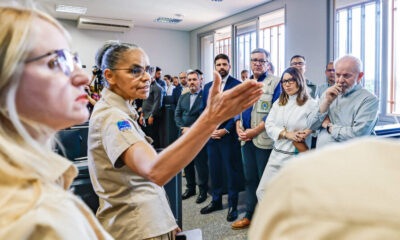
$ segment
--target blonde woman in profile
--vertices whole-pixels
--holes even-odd
[[[258,200],[261,203],[265,188],[268,183],[279,171],[282,167],[296,155],[309,149],[311,142],[310,134],[313,132],[307,128],[307,119],[313,109],[317,107],[317,102],[308,96],[305,80],[301,72],[294,67],[290,67],[283,72],[281,79],[282,92],[278,100],[274,102],[265,124],[266,131],[269,137],[274,140],[274,146],[256,192]]]
[[[67,190],[77,173],[76,168],[67,160],[52,152],[48,146],[51,138],[56,131],[83,122],[88,118],[87,101],[84,87],[90,80],[81,68],[78,57],[71,52],[67,34],[63,27],[48,15],[34,10],[0,7],[0,138],[0,239],[113,239],[110,235],[103,229],[86,205],[79,199]]]
[[[49,16],[39,11],[7,7],[0,7],[0,188],[0,239],[66,239],[70,240],[85,239],[113,239],[98,222],[89,209],[82,201],[67,190],[77,173],[76,168],[67,160],[52,152],[49,142],[56,131],[86,121],[88,117],[87,102],[84,86],[89,82],[89,77],[82,71],[77,55],[71,53],[68,34],[58,22]],[[202,137],[193,137],[182,141],[177,147],[194,142],[202,146],[212,132],[211,127],[216,126],[221,119],[229,118],[256,100],[260,94],[260,86],[256,84],[249,85],[222,93],[216,91],[210,100],[217,105],[217,101],[223,103],[228,107],[210,109],[197,126],[199,131],[205,131]],[[249,101],[240,103],[236,110],[230,110],[232,104],[225,104],[242,95]],[[165,155],[170,156],[176,148],[165,149]],[[212,119],[210,114],[218,115],[216,119]],[[180,152],[184,154],[192,149]]]

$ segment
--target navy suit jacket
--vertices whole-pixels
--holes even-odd
[[[201,105],[202,93],[201,89],[195,100],[193,104],[192,108],[190,108],[190,92],[183,94],[179,99],[177,107],[176,105],[175,114],[175,122],[179,129],[179,136],[181,133],[181,127],[190,127],[197,119],[200,115],[202,111],[201,110]]]
[[[184,94],[180,96],[177,106],[175,110],[175,121],[178,128],[185,127],[190,127],[197,119],[200,115],[202,111],[201,112],[201,107],[202,91],[200,91],[195,100],[193,104],[192,108],[190,108],[190,92]]]
[[[163,79],[155,79],[155,80],[163,89],[163,95],[166,95],[167,84],[166,83]]]
[[[182,87],[180,83],[178,86],[173,89],[173,94],[172,92],[173,100],[173,105],[175,105],[176,106],[181,95],[182,89]]]
[[[231,134],[236,134],[234,119],[232,118],[228,120],[219,125],[218,129],[226,129]],[[210,88],[213,82],[208,82],[204,87],[202,101],[202,105],[201,107],[203,111],[207,105],[207,101]],[[230,76],[227,79],[225,86],[223,90],[224,91],[228,90],[242,83],[238,80]]]
[[[162,88],[157,82],[153,81],[150,85],[150,88],[149,97],[143,100],[142,107],[143,116],[146,120],[147,119],[151,116],[156,117],[160,117],[161,113],[161,109],[163,101],[163,92]]]

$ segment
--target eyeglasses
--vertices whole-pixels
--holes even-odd
[[[136,78],[142,77],[146,71],[151,77],[153,75],[155,71],[155,67],[150,66],[146,66],[144,69],[143,67],[138,65],[134,65],[132,68],[114,69],[110,69],[113,70],[129,70],[133,75]]]
[[[258,59],[251,59],[251,62],[255,63],[264,64],[268,62],[268,60]]]
[[[297,66],[295,65],[301,66],[305,65],[305,62],[293,62],[289,65],[293,66]]]
[[[281,84],[283,85],[284,84],[289,84],[290,85],[296,82],[297,81],[293,78],[292,78],[285,80],[281,80]]]
[[[333,72],[334,74],[335,70],[336,69],[328,69],[325,71],[329,72]]]
[[[67,76],[70,77],[72,73],[75,69],[75,63],[81,69],[82,65],[79,57],[77,53],[72,53],[68,50],[64,49],[60,49],[58,50],[52,51],[43,55],[29,59],[25,61],[26,64],[31,62],[36,61],[51,55],[56,54],[56,57],[50,60],[48,63],[49,68],[53,69],[57,67]]]

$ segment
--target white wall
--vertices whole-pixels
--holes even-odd
[[[171,74],[176,75],[180,72],[184,71],[189,68],[189,56],[190,34],[186,31],[169,30],[150,28],[135,26],[131,31],[124,33],[90,30],[77,29],[75,21],[60,20],[63,25],[70,33],[72,37],[72,46],[73,50],[78,52],[83,62],[87,67],[87,71],[90,72],[92,67],[94,64],[94,59],[97,49],[107,40],[119,40],[123,42],[135,43],[144,49],[149,56],[151,65],[161,67],[163,71],[163,74]]]
[[[325,77],[324,72],[327,61],[327,42],[328,36],[327,25],[328,17],[327,12],[328,4],[328,0],[276,0],[271,2],[221,20],[201,28],[195,30],[190,33],[190,65],[193,69],[198,67],[198,49],[199,45],[198,40],[198,35],[204,33],[223,27],[241,22],[278,9],[285,7],[285,29],[286,33],[285,40],[285,59],[286,67],[289,66],[290,57],[296,54],[305,55],[307,62],[307,69],[306,74],[307,78],[318,84],[325,82]]]

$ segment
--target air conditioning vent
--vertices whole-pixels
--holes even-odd
[[[128,31],[133,28],[134,24],[133,25],[133,21],[129,20],[113,19],[100,18],[90,17],[81,17],[78,19],[78,23],[77,27],[80,29],[90,29],[94,30],[111,31],[124,32]]]

